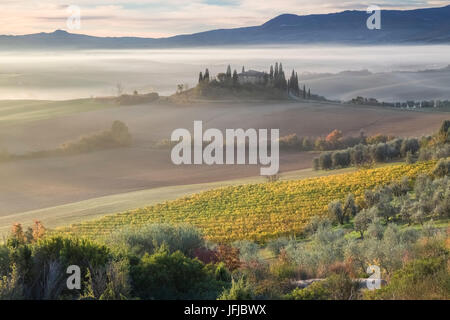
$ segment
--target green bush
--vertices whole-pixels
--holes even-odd
[[[433,171],[433,174],[437,177],[442,177],[449,176],[450,174],[450,159],[441,159],[436,165]]]
[[[19,297],[26,299],[56,299],[64,297],[71,298],[76,298],[85,293],[87,285],[83,284],[80,291],[68,291],[66,287],[66,270],[69,265],[78,265],[81,270],[81,278],[83,279],[92,271],[105,265],[111,257],[109,249],[102,245],[83,239],[79,239],[55,235],[43,238],[33,243],[25,243],[21,244],[14,241],[7,241],[10,247],[2,248],[1,261],[6,262],[5,252],[9,251],[8,259],[9,267],[5,268],[6,264],[2,263],[2,285],[3,295]]]
[[[219,300],[251,300],[254,298],[254,294],[251,288],[248,283],[243,279],[245,278],[241,278],[237,281],[236,282],[233,278],[232,284],[230,289],[227,289],[223,291],[223,292],[218,299]]]
[[[347,274],[343,273],[333,274],[327,278],[324,285],[327,289],[329,293],[330,300],[353,300],[357,299],[358,291],[358,284],[352,281],[352,280]]]
[[[289,279],[295,279],[298,274],[298,267],[291,263],[286,261],[279,261],[281,262],[273,263],[270,267],[270,273],[278,279],[280,280]]]
[[[439,258],[433,258],[416,260],[410,263],[403,268],[394,273],[388,285],[378,290],[365,292],[364,297],[367,299],[396,299],[394,300],[406,299],[410,300],[415,299],[437,299],[448,300],[450,297],[450,276],[448,268],[448,257],[443,257]]]
[[[126,252],[135,254],[141,256],[146,253],[151,254],[160,247],[163,246],[170,252],[180,251],[187,256],[193,256],[194,250],[203,246],[204,242],[201,233],[194,227],[186,225],[154,224],[149,224],[138,228],[134,227],[129,227],[118,231],[105,240],[106,242],[115,247],[121,247]]]
[[[333,274],[324,280],[314,282],[304,289],[298,288],[294,289],[291,293],[286,296],[287,299],[294,300],[355,300],[358,296],[358,284],[352,281],[350,277],[344,273],[340,273],[336,274]]]
[[[232,246],[238,249],[239,249],[239,257],[241,262],[249,262],[254,260],[258,260],[260,259],[259,255],[259,251],[260,249],[259,245],[253,242],[245,240],[240,240],[242,241],[237,241],[233,242]]]
[[[133,286],[133,294],[137,297],[144,299],[166,299],[170,300],[189,299],[216,299],[218,295],[226,283],[216,280],[216,276],[207,269],[199,260],[188,258],[179,251],[172,253],[162,249],[152,255],[146,254],[141,258],[137,265],[131,267],[131,274]]]
[[[11,270],[10,269],[11,266],[9,265],[11,264],[10,257],[9,258],[10,251],[8,247],[6,246],[0,245],[0,277],[7,275]]]
[[[345,249],[347,242],[345,238],[345,232],[341,229],[334,229],[328,225],[322,225],[311,237],[311,241],[298,243],[292,242],[285,248],[288,258],[298,266],[299,270],[312,277],[319,277],[324,276],[329,273],[330,266],[339,261],[343,261]]]
[[[278,256],[280,253],[281,249],[283,249],[289,242],[290,241],[286,238],[282,237],[269,241],[267,244],[267,249],[276,256]]]
[[[115,120],[110,129],[97,133],[86,135],[75,141],[68,142],[60,146],[58,151],[64,154],[73,154],[89,152],[97,150],[130,146],[132,142],[132,138],[127,126],[123,122]]]
[[[215,267],[214,273],[216,280],[223,282],[231,282],[232,278],[230,273],[223,262],[219,262]]]
[[[325,170],[332,169],[332,160],[331,153],[329,152],[323,152],[325,153],[321,153],[319,157],[319,164],[321,169]]]
[[[287,294],[285,298],[289,300],[329,300],[330,296],[330,293],[324,282],[325,281],[318,281],[314,282],[305,288],[295,288],[291,293]]]
[[[32,247],[34,262],[38,265],[42,265],[48,261],[60,261],[64,266],[75,265],[82,267],[95,267],[105,265],[110,257],[110,250],[105,246],[86,239],[82,239],[60,236],[51,236],[38,241],[37,244]]]

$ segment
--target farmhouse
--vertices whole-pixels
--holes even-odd
[[[266,74],[263,72],[261,72],[253,70],[249,70],[238,74],[238,79],[239,83],[243,84],[244,83],[248,83],[257,84],[264,83],[265,78]]]

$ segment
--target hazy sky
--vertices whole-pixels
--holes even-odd
[[[0,10],[2,17],[2,22],[0,26],[0,34],[24,34],[42,32],[51,32],[57,29],[67,30],[66,20],[70,14],[67,10],[69,5],[78,6],[81,10],[81,30],[68,30],[69,32],[103,36],[129,36],[162,37],[179,34],[199,32],[219,28],[228,28],[244,26],[258,25],[282,13],[304,14],[336,12],[349,9],[364,10],[371,4],[376,4],[385,9],[397,8],[402,9],[443,6],[448,5],[450,1],[438,0],[377,0],[373,1],[339,0],[0,0]]]

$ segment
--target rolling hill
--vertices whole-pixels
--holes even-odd
[[[353,44],[369,45],[378,44],[387,44],[450,43],[450,5],[445,7],[410,10],[381,10],[381,30],[369,30],[366,26],[366,21],[369,16],[365,11],[349,10],[337,13],[305,15],[284,14],[274,18],[261,25],[239,28],[214,30],[192,34],[180,35],[164,38],[112,37],[98,37],[79,34],[73,34],[60,30],[50,33],[40,33],[16,36],[6,35],[0,36],[0,49],[84,49],[107,48],[114,49],[137,48],[159,48],[232,45],[277,44],[308,44],[312,43]]]
[[[318,215],[323,215],[327,210],[328,204],[334,200],[343,200],[349,193],[353,193],[359,202],[362,198],[365,190],[397,181],[406,176],[413,179],[420,174],[430,173],[435,164],[435,160],[411,165],[406,164],[390,165],[379,168],[334,175],[297,180],[231,186],[207,191],[143,208],[106,216],[100,219],[80,223],[59,230],[72,234],[93,238],[107,235],[114,231],[127,226],[137,227],[150,223],[163,223],[188,224],[198,227],[203,233],[205,238],[214,242],[230,242],[243,239],[261,242],[282,236],[295,235],[302,231],[312,217]]]

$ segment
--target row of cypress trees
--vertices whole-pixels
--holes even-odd
[[[299,82],[298,73],[293,70],[291,76],[287,81],[283,68],[282,63],[275,62],[275,66],[271,65],[269,73],[264,73],[264,84],[271,86],[275,88],[283,90],[287,90],[287,92],[299,97],[303,97],[304,99],[312,97],[309,88],[307,92],[304,84],[302,89],[300,89]],[[232,72],[230,64],[228,65],[226,73],[222,73],[218,75],[220,79],[219,80],[231,81],[234,85],[238,85],[238,74],[236,70]],[[206,68],[205,72],[199,72],[199,83],[206,83],[210,82],[210,74],[208,68]],[[246,72],[245,71],[245,67],[242,67],[242,73]]]

